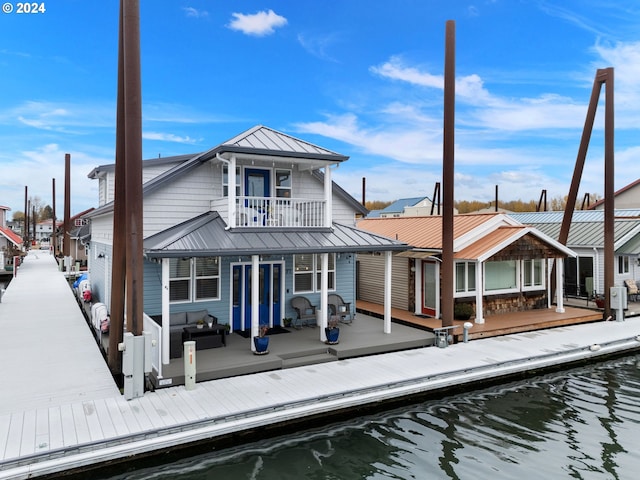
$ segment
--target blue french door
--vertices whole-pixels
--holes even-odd
[[[245,196],[266,197],[270,197],[270,170],[247,168],[245,171]]]
[[[259,291],[258,295],[259,309],[259,323],[269,325],[280,325],[281,313],[281,276],[282,266],[278,264],[259,264]],[[232,290],[233,312],[233,330],[248,330],[252,327],[251,288],[252,265],[234,265],[233,270],[233,286]]]

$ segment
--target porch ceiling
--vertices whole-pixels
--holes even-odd
[[[144,253],[149,258],[158,258],[204,256],[228,256],[262,254],[277,254],[336,252],[391,251],[403,251],[409,248],[408,244],[341,224],[334,224],[333,228],[304,230],[298,228],[276,229],[272,228],[238,229],[229,229],[217,212],[208,212],[152,236],[144,240]]]

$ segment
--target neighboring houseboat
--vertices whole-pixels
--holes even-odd
[[[574,212],[567,242],[567,246],[577,253],[577,258],[568,258],[565,266],[564,287],[564,295],[591,298],[596,294],[604,295],[604,210],[583,210]],[[640,269],[638,265],[640,257],[640,209],[614,210],[614,285],[623,286],[626,279],[640,280]],[[564,211],[546,212],[512,213],[511,217],[522,223],[530,225],[543,232],[551,238],[559,238]]]
[[[502,214],[454,215],[454,296],[456,304],[467,304],[473,307],[476,323],[483,323],[486,315],[550,307],[553,299],[549,279],[553,260],[559,260],[556,275],[561,276],[563,259],[576,256],[571,250],[534,228],[526,226]],[[441,284],[440,277],[442,246],[442,217],[434,216],[362,219],[357,223],[358,228],[405,242],[413,246],[412,250],[399,253],[393,257],[391,303],[393,307],[436,318],[440,317]],[[359,272],[358,299],[381,304],[382,298],[379,286],[383,278],[384,267],[381,257],[374,252],[358,255]],[[557,311],[563,311],[562,297],[558,299]]]
[[[7,225],[7,219],[6,221],[7,212],[12,210],[8,207],[0,205],[0,269],[3,271],[13,270],[13,266],[14,256],[18,255],[21,253],[23,245],[23,241],[21,237],[10,228]]]
[[[232,331],[244,331],[256,336],[259,325],[273,327],[281,325],[284,318],[296,318],[297,314],[291,304],[292,297],[304,296],[318,309],[318,324],[326,322],[328,292],[335,292],[354,306],[355,299],[356,254],[364,251],[383,252],[407,250],[407,244],[355,228],[356,216],[366,214],[366,209],[331,180],[331,171],[347,157],[263,126],[257,126],[203,153],[143,161],[144,233],[144,297],[145,327],[160,330],[162,364],[169,364],[171,355],[170,334],[172,315],[205,310]],[[85,217],[90,218],[91,234],[89,263],[92,293],[96,301],[110,305],[110,276],[112,261],[114,165],[96,167],[88,176],[99,181],[100,206]],[[319,340],[324,340],[324,329],[319,329]]]

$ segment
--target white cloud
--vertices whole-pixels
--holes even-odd
[[[183,7],[183,11],[184,11],[187,17],[197,18],[201,18],[208,17],[209,15],[208,11],[203,10],[199,10],[195,8],[191,7]]]
[[[275,29],[283,26],[287,24],[287,19],[277,14],[271,10],[266,11],[262,11],[252,14],[232,13],[233,18],[228,26],[230,29],[239,31],[247,35],[256,36],[265,36],[274,33]]]
[[[321,59],[333,62],[337,62],[337,60],[327,52],[328,48],[337,42],[337,37],[335,34],[319,35],[314,35],[314,36],[299,34],[297,38],[301,46],[308,52],[314,56]]]
[[[56,179],[56,208],[60,217],[64,206],[65,153],[71,154],[70,185],[72,202],[70,206],[72,214],[82,211],[97,205],[98,197],[98,183],[87,178],[87,174],[97,165],[114,162],[107,157],[99,157],[88,155],[89,148],[80,147],[65,151],[58,144],[51,143],[35,146],[31,149],[12,153],[10,159],[0,153],[0,165],[4,165],[10,162],[11,176],[0,176],[0,189],[3,195],[2,202],[11,208],[13,212],[24,210],[24,188],[27,187],[29,197],[40,197],[44,204],[52,205],[52,179]]]
[[[181,136],[173,134],[168,133],[152,132],[143,132],[142,139],[151,140],[156,140],[170,142],[188,144],[193,144],[197,143],[203,139],[198,140],[187,136]]]

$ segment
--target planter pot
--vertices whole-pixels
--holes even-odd
[[[333,328],[325,328],[325,332],[327,340],[326,343],[331,345],[339,343],[339,339],[338,341],[340,329],[337,327]]]
[[[596,299],[595,302],[597,307],[600,308],[604,308],[605,304],[605,301],[602,299]]]
[[[254,353],[260,355],[267,354],[268,352],[269,337],[253,337],[255,349]]]
[[[202,324],[198,324],[195,326],[199,329],[201,329],[205,326]]]

